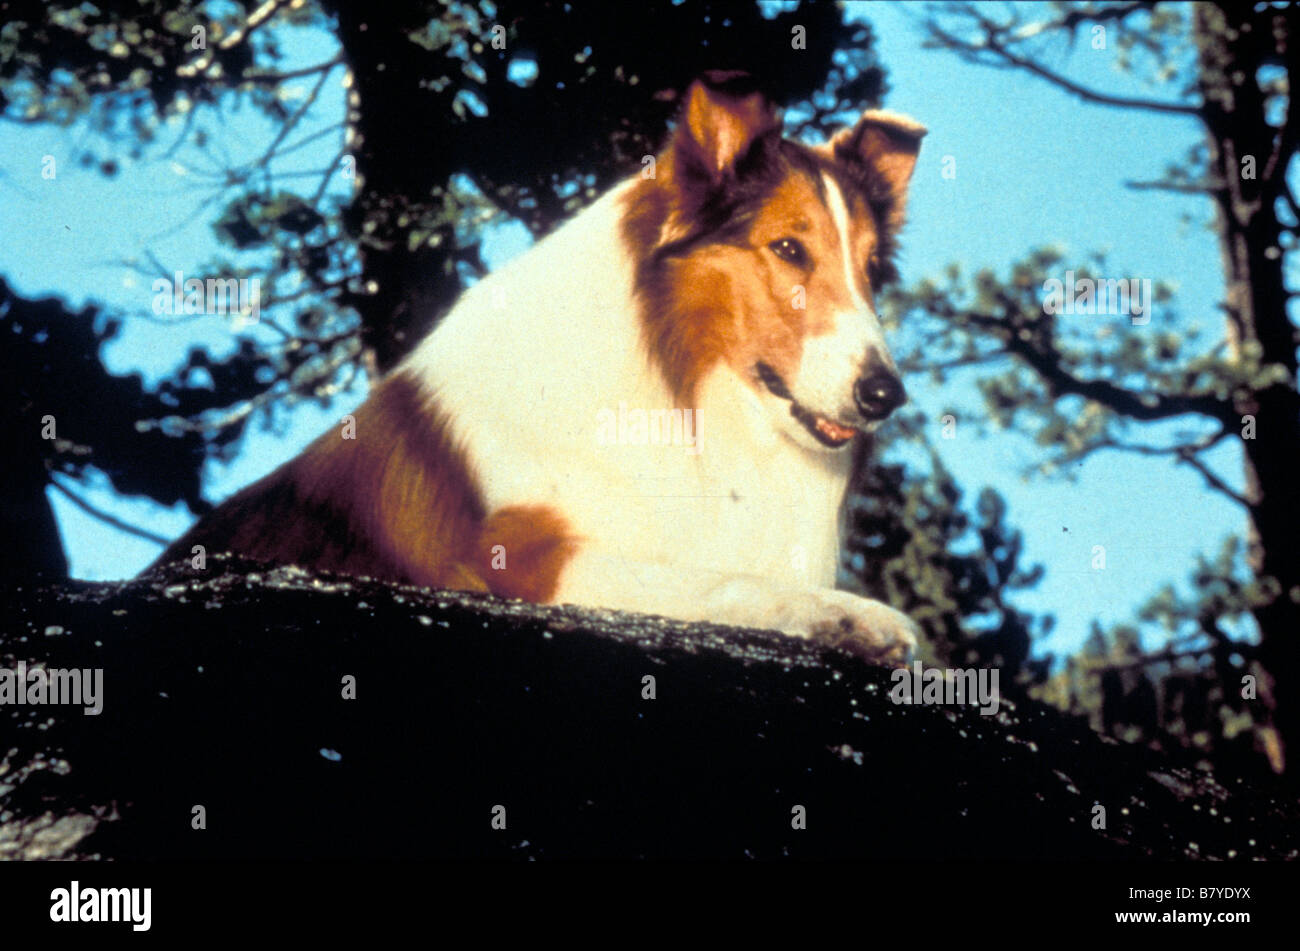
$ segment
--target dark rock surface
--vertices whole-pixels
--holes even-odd
[[[0,620],[0,667],[40,660],[52,667],[104,668],[104,711],[97,718],[70,707],[0,706],[0,858],[703,857],[1099,858],[1294,858],[1300,848],[1296,805],[1275,791],[1174,767],[1148,751],[1106,742],[1051,708],[1005,701],[995,718],[968,708],[894,705],[889,673],[834,651],[770,633],[723,628],[310,576],[295,569],[259,570],[217,557],[205,571],[112,584],[80,583],[7,592]],[[1106,806],[1108,830],[1091,828],[1094,802]],[[207,829],[191,829],[193,806],[206,807]],[[344,675],[356,677],[356,700],[342,699]],[[807,809],[807,829],[791,828],[796,804]],[[655,677],[656,700],[641,699],[645,675]],[[491,828],[496,805],[505,806],[507,829]]]

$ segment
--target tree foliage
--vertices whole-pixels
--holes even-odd
[[[1225,297],[1214,317],[1192,322],[1177,313],[1169,287],[1156,284],[1149,322],[1127,326],[1063,319],[1045,305],[1043,289],[1069,267],[1086,279],[1106,276],[1106,261],[1098,255],[1070,262],[1055,248],[1034,249],[1004,277],[984,268],[968,278],[954,266],[942,281],[926,280],[896,296],[895,304],[914,321],[929,321],[924,354],[928,368],[979,366],[988,422],[1032,432],[1044,453],[1037,470],[1049,474],[1102,451],[1168,458],[1197,471],[1208,489],[1237,503],[1243,513],[1243,535],[1194,570],[1192,600],[1162,591],[1137,620],[1161,623],[1186,662],[1174,667],[1164,648],[1147,658],[1131,626],[1100,634],[1084,666],[1100,677],[1080,681],[1078,664],[1064,679],[1064,703],[1089,705],[1079,697],[1101,690],[1100,718],[1112,727],[1136,715],[1116,712],[1126,697],[1141,695],[1141,733],[1198,738],[1201,748],[1235,739],[1246,715],[1256,748],[1281,770],[1284,747],[1300,750],[1300,554],[1293,541],[1300,522],[1300,498],[1294,491],[1294,466],[1300,452],[1297,334],[1283,272],[1300,228],[1300,211],[1287,176],[1300,140],[1300,121],[1288,94],[1300,77],[1300,54],[1293,40],[1300,14],[1294,4],[1055,3],[1035,11],[961,3],[932,7],[926,25],[931,45],[981,65],[1023,71],[1094,106],[1125,110],[1154,125],[1176,117],[1196,119],[1204,137],[1157,181],[1128,183],[1137,193],[1154,190],[1209,198],[1224,266]],[[1050,65],[1075,43],[1116,50],[1117,64],[1152,90],[1149,96],[1118,95],[1080,84]],[[1218,471],[1206,456],[1222,445],[1236,445],[1244,463],[1240,479]],[[1259,645],[1244,645],[1230,622],[1249,615]],[[1216,711],[1209,728],[1186,712],[1191,690],[1200,709]],[[1264,682],[1259,691],[1241,680],[1250,669]]]
[[[1023,535],[1007,523],[1007,504],[1001,495],[989,487],[982,488],[971,511],[963,503],[964,493],[933,448],[925,443],[925,420],[913,412],[893,421],[893,439],[919,443],[925,448],[925,464],[871,462],[871,454],[885,447],[865,445],[860,448],[853,493],[848,501],[845,570],[861,590],[910,614],[924,630],[924,661],[949,667],[972,668],[997,667],[1009,677],[1004,686],[1014,691],[1042,682],[1050,668],[1051,656],[1033,656],[1033,642],[1049,634],[1055,622],[1051,616],[1036,617],[1014,607],[1013,593],[1036,586],[1045,571],[1042,565],[1022,566]]]
[[[164,161],[186,148],[206,158],[194,192],[195,213],[207,215],[223,249],[204,269],[220,277],[260,277],[266,289],[261,325],[221,361],[196,350],[156,392],[105,375],[98,354],[111,335],[85,329],[148,315],[61,315],[82,336],[41,349],[43,378],[55,389],[74,376],[127,394],[62,407],[81,452],[75,469],[49,444],[31,446],[26,500],[38,512],[44,487],[62,471],[73,481],[91,465],[110,471],[116,488],[202,509],[197,477],[204,459],[229,456],[250,419],[298,399],[326,401],[356,373],[377,374],[392,366],[484,271],[482,237],[491,226],[514,221],[541,237],[659,149],[682,89],[704,69],[748,69],[788,111],[794,133],[815,137],[881,100],[886,86],[868,25],[845,23],[834,4],[767,7],[712,3],[498,3],[445,0],[363,3],[340,0],[32,2],[5,0],[0,13],[0,115],[9,122],[91,128],[79,159],[111,178],[127,162]],[[1039,413],[1045,458],[1055,465],[1099,448],[1130,418],[1228,398],[1265,369],[1200,353],[1189,366],[1183,336],[1116,338],[1101,349],[1063,340],[1034,301],[1035,280],[1060,262],[1039,251],[1007,281],[981,272],[970,296],[960,274],[901,293],[892,304],[935,319],[929,368],[1019,358],[1026,372],[990,375],[985,390],[995,422]],[[925,627],[928,658],[951,665],[998,665],[1024,685],[1043,682],[1047,661],[1031,657],[1031,645],[1052,623],[1016,609],[1013,594],[1035,584],[1044,569],[1021,565],[1022,543],[998,494],[985,488],[971,503],[925,442],[922,421],[903,418],[887,437],[921,443],[923,464],[862,465],[850,511],[844,574],[857,586],[915,614]],[[275,131],[253,160],[232,162],[222,146],[222,120],[247,109],[263,115]],[[303,147],[329,142],[332,156],[320,169],[294,165]],[[340,115],[322,114],[329,90],[346,89]],[[140,248],[151,274],[170,275],[171,267]],[[107,406],[124,429],[93,430]],[[1090,403],[1082,418],[1059,401],[1072,395]],[[305,45],[323,51],[307,63],[292,55]],[[1137,393],[1115,407],[1092,397]],[[31,391],[30,371],[16,360],[15,375]],[[1179,36],[1174,18],[1154,36]],[[125,452],[132,439],[163,445]],[[1151,44],[1135,36],[1134,57]],[[1083,24],[1067,13],[1062,30]]]
[[[205,458],[222,458],[252,417],[301,399],[326,401],[359,372],[377,374],[392,366],[443,314],[467,284],[486,273],[479,249],[487,226],[513,220],[542,235],[658,150],[681,90],[705,68],[752,69],[775,102],[798,105],[797,129],[814,134],[839,117],[878,103],[884,87],[868,27],[847,25],[829,4],[782,12],[712,3],[656,4],[463,3],[421,0],[387,3],[287,0],[240,4],[209,0],[81,2],[8,0],[0,5],[0,117],[11,123],[86,128],[95,135],[79,137],[77,160],[112,178],[125,162],[164,163],[186,149],[194,156],[194,215],[207,214],[225,250],[204,265],[204,276],[262,281],[260,326],[245,330],[229,360],[193,354],[163,386],[157,404],[132,403],[123,424],[180,438],[185,465],[151,481],[145,456],[128,454],[140,471],[115,471],[114,485],[202,510],[197,477]],[[76,347],[47,346],[42,352],[46,390],[70,389],[98,350],[84,339]],[[251,161],[231,161],[224,122],[250,109],[265,116],[275,132]],[[52,525],[41,479],[31,479],[19,508],[42,515],[26,524]],[[127,258],[152,278],[171,278],[174,268],[143,247]],[[334,142],[332,160],[316,170],[296,164],[305,145]],[[198,371],[209,373],[202,400],[162,400],[161,393],[189,391]],[[329,84],[347,89],[341,115],[319,116]],[[81,460],[111,469],[112,427],[94,456],[89,441]],[[24,465],[59,468],[48,446],[32,445]],[[325,48],[318,61],[296,62],[293,49]],[[111,320],[152,320],[145,306]]]

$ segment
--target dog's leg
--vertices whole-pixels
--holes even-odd
[[[906,665],[910,660],[917,641],[917,627],[910,618],[882,603],[839,590],[790,586],[761,577],[632,560],[591,549],[583,549],[565,566],[553,601],[663,615],[678,619],[777,630],[785,633],[835,645],[882,664]]]

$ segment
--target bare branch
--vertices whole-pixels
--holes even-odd
[[[1199,108],[1188,104],[1111,95],[1088,88],[1011,49],[1007,41],[1014,43],[1024,38],[1011,32],[1011,28],[994,22],[972,7],[964,6],[962,12],[978,23],[984,34],[982,41],[970,41],[962,39],[945,30],[933,19],[927,21],[925,26],[933,41],[954,51],[969,61],[984,65],[1021,69],[1046,80],[1061,89],[1086,101],[1097,104],[1167,114],[1200,117]],[[1126,12],[1134,13],[1136,6]]]
[[[1279,190],[1279,194],[1283,199],[1296,222],[1300,227],[1300,207],[1289,184],[1285,180],[1284,176],[1281,181],[1281,186]],[[1295,225],[1287,229],[1295,231]]]
[[[1160,447],[1129,443],[1111,439],[1105,439],[1088,447],[1085,451],[1073,454],[1070,459],[1077,459],[1096,451],[1111,449],[1149,456],[1173,456],[1177,462],[1189,465],[1201,474],[1210,488],[1219,492],[1245,508],[1252,509],[1256,503],[1232,488],[1200,458],[1199,454],[1219,443],[1231,433],[1224,427],[1211,437],[1196,443]]]
[[[284,141],[318,99],[331,70],[324,70],[320,75],[315,85],[296,110],[288,117],[271,143],[260,158],[253,163],[252,168],[264,166],[277,154],[277,150]]]
[[[1134,13],[1152,9],[1155,5],[1154,0],[1137,0],[1133,2],[1097,9],[1077,8],[1070,10],[1058,19],[1033,23],[1016,31],[1013,38],[1017,40],[1023,40],[1042,33],[1065,29],[1072,31],[1079,26],[1088,22],[1098,23],[1110,21],[1122,21]]]
[[[1229,486],[1200,459],[1194,455],[1188,454],[1180,454],[1179,461],[1188,464],[1201,473],[1207,484],[1213,489],[1223,494],[1247,509],[1254,509],[1258,503],[1238,493]]]
[[[337,131],[346,129],[346,123],[338,122],[327,126],[290,145],[281,148],[277,153],[277,157],[282,157],[308,145],[317,140]]]
[[[314,207],[320,203],[335,173],[342,164],[348,153],[346,149],[342,149],[335,157],[322,175],[321,180],[309,203]]]
[[[108,513],[93,506],[67,488],[57,480],[51,477],[50,484],[76,506],[97,519],[119,530],[154,543],[161,547],[165,547],[170,544],[170,540],[125,522]]]
[[[1209,181],[1192,182],[1158,181],[1127,181],[1123,184],[1128,188],[1141,191],[1157,190],[1188,194],[1213,195],[1219,190]]]
[[[290,80],[312,75],[323,71],[327,72],[345,61],[341,53],[330,59],[315,65],[287,71],[279,72],[263,70],[250,70],[241,75],[240,81],[255,83],[261,85],[276,85]]]

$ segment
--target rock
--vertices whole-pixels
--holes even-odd
[[[255,566],[217,556],[203,573],[180,567],[121,584],[74,583],[9,591],[0,624],[0,667],[40,661],[52,668],[103,668],[103,712],[89,717],[77,706],[0,707],[0,858],[707,857],[832,857],[1124,859],[1295,858],[1298,808],[1277,790],[1178,767],[1147,750],[1101,740],[1082,724],[1047,706],[1004,699],[996,717],[972,708],[892,703],[890,673],[824,647],[769,633],[411,588]],[[1106,829],[1093,829],[1094,804],[1105,807]],[[195,806],[203,806],[207,828],[192,829]],[[346,677],[355,677],[355,699],[344,699]],[[791,827],[800,806],[807,828]]]

